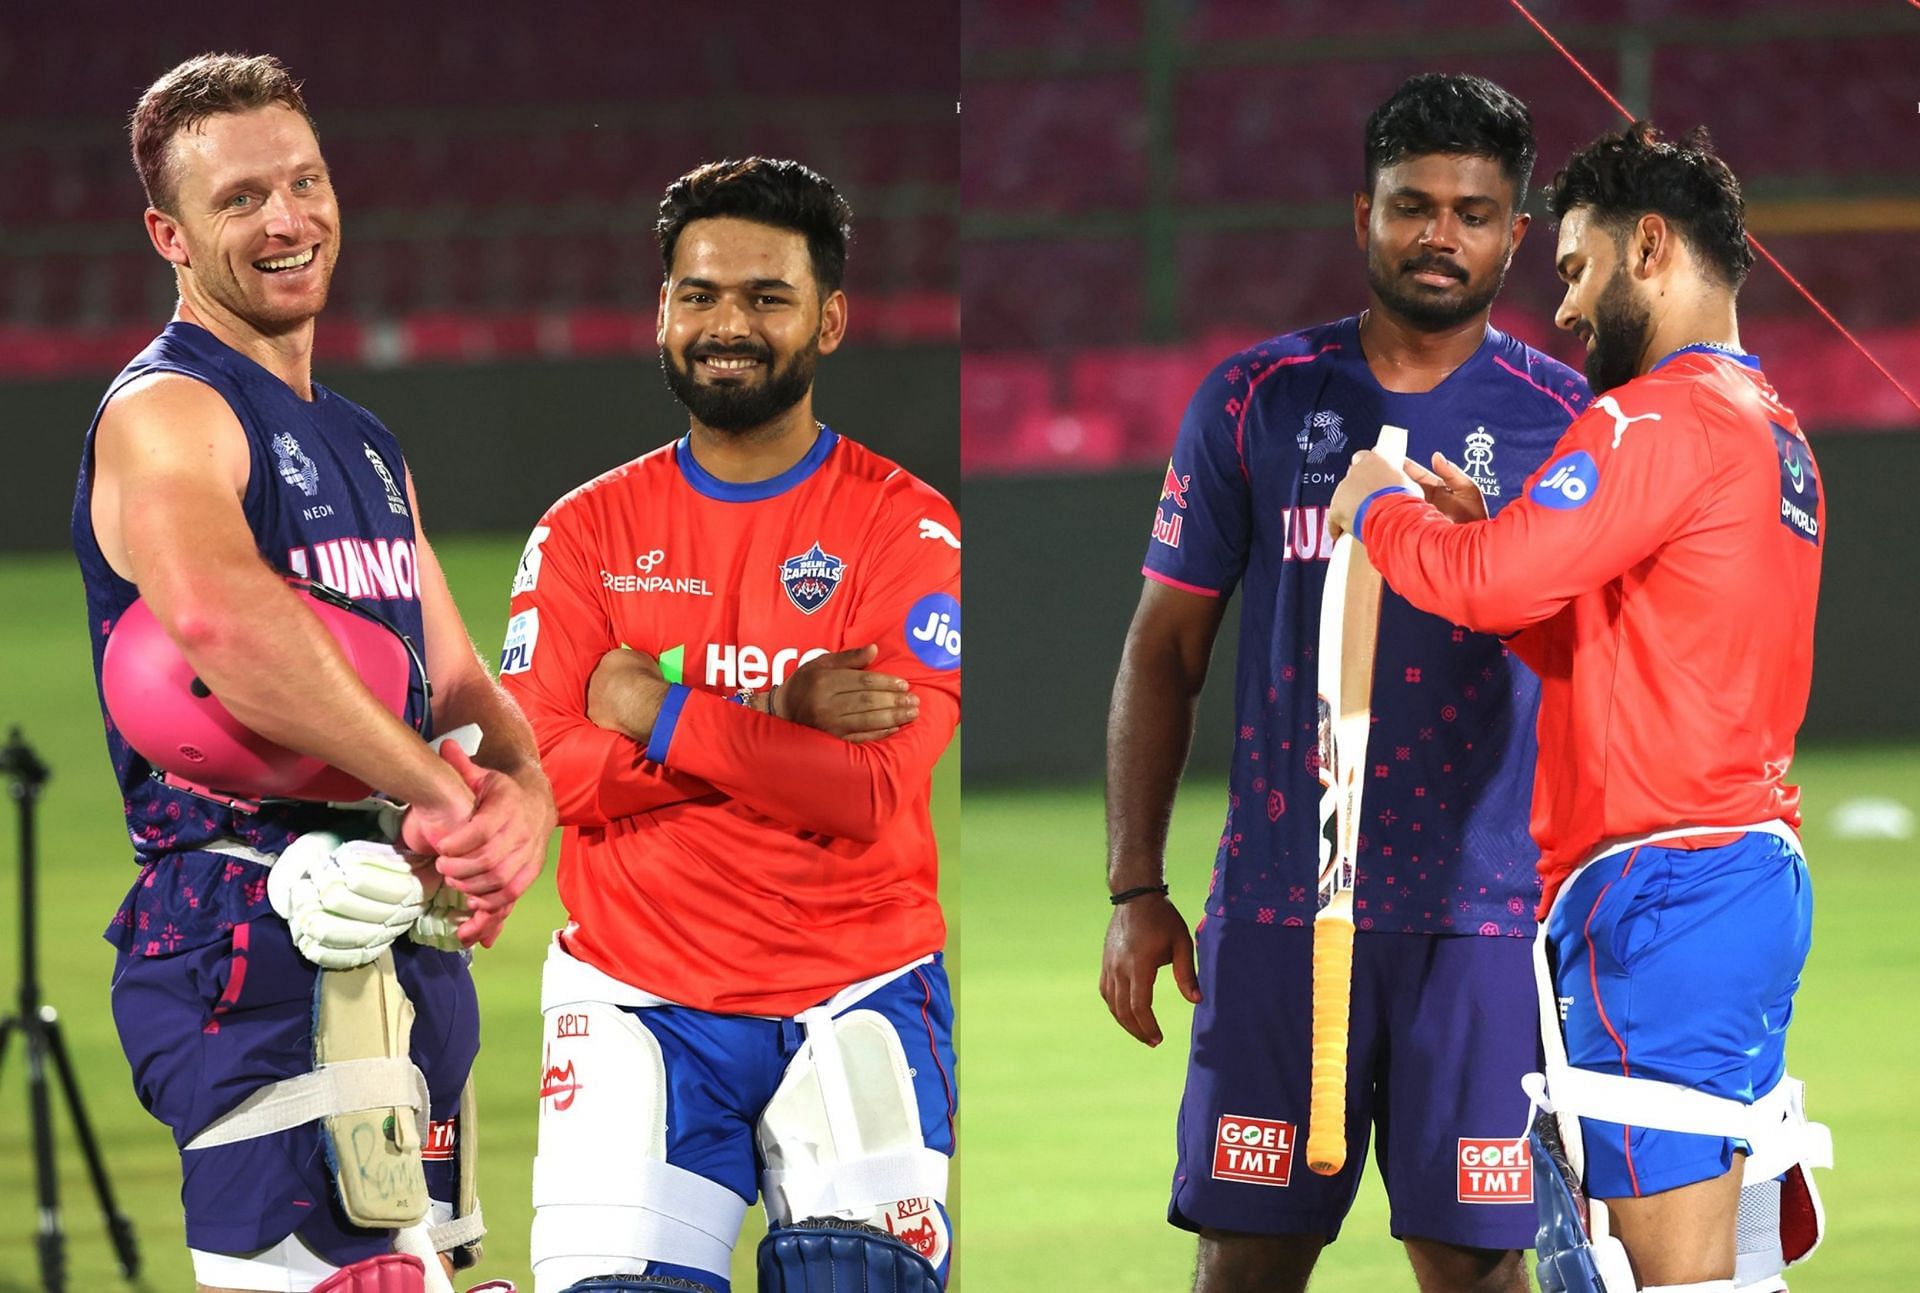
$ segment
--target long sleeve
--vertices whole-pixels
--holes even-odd
[[[599,586],[563,503],[550,511],[532,533],[515,578],[510,620],[501,665],[501,682],[526,714],[535,735],[543,767],[553,787],[562,826],[596,826],[718,792],[695,775],[666,768],[645,758],[642,745],[623,735],[598,727],[586,718],[587,684],[602,655],[619,644],[598,592]]]
[[[949,503],[916,481],[896,494],[868,549],[876,554],[876,569],[863,588],[843,646],[880,645],[872,670],[906,678],[922,702],[918,719],[884,740],[855,744],[730,703],[715,694],[674,687],[656,726],[647,752],[675,775],[690,773],[759,812],[803,830],[870,843],[904,804],[920,798],[959,721],[961,639],[959,522]]]
[[[1687,517],[1713,467],[1706,441],[1686,419],[1653,412],[1624,410],[1612,395],[1603,397],[1570,426],[1546,465],[1530,478],[1521,496],[1491,521],[1454,525],[1427,503],[1407,495],[1382,495],[1361,509],[1355,532],[1389,585],[1414,605],[1476,631],[1513,633],[1549,619],[1573,599],[1617,579],[1650,557]],[[1625,396],[1649,404],[1643,392]],[[1531,643],[1521,653],[1532,664]]]

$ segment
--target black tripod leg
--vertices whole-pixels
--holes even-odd
[[[53,1129],[45,1072],[46,1038],[38,1020],[26,1020],[22,1023],[28,1055],[28,1079],[32,1120],[38,1209],[36,1244],[43,1289],[48,1293],[63,1293],[66,1285],[64,1242],[60,1227]]]
[[[7,1048],[18,1022],[17,1018],[10,1017],[0,1022],[0,1071],[4,1070],[4,1062]]]
[[[98,1145],[83,1105],[75,1076],[59,1029],[57,1017],[51,1008],[43,1008],[42,1020],[48,1044],[71,1113],[94,1188],[123,1276],[131,1280],[138,1272],[139,1258],[131,1222],[119,1211]]]

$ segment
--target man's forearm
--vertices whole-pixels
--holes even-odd
[[[1190,750],[1200,684],[1163,667],[1164,662],[1146,662],[1138,658],[1142,653],[1130,643],[1117,678],[1108,722],[1106,800],[1109,887],[1115,892],[1164,882],[1164,851],[1176,790]]]
[[[175,637],[196,673],[239,723],[268,740],[315,757],[404,802],[455,803],[465,792],[459,779],[398,716],[391,713],[365,686],[328,630],[291,589],[263,566],[258,577],[226,591],[167,589],[146,595],[163,625]]]

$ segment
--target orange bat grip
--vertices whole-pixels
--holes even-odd
[[[1340,1172],[1346,1161],[1345,1112],[1353,953],[1355,928],[1350,914],[1330,905],[1314,921],[1311,1080],[1306,1162],[1314,1173],[1329,1176]]]

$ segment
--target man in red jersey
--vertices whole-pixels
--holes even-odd
[[[1549,191],[1559,228],[1557,267],[1568,288],[1555,322],[1585,339],[1594,402],[1528,484],[1525,496],[1485,523],[1474,499],[1451,495],[1432,507],[1386,462],[1362,454],[1333,499],[1334,524],[1359,538],[1390,585],[1417,605],[1476,629],[1502,633],[1543,679],[1533,819],[1544,883],[1540,956],[1548,1086],[1571,1169],[1592,1201],[1584,1231],[1549,1214],[1578,1215],[1550,1164],[1541,1164],[1541,1287],[1712,1292],[1786,1288],[1778,1273],[1817,1242],[1818,1208],[1806,1168],[1831,1157],[1822,1127],[1806,1123],[1799,1085],[1785,1076],[1784,1034],[1810,941],[1811,890],[1798,839],[1799,790],[1784,780],[1808,697],[1824,517],[1819,476],[1798,422],[1739,344],[1734,300],[1750,264],[1739,184],[1700,132],[1674,144],[1639,123],[1576,154]]]
[[[954,1108],[951,1008],[940,956],[944,935],[929,798],[931,772],[959,721],[959,520],[945,499],[905,471],[815,422],[810,399],[815,362],[842,342],[849,305],[840,289],[851,210],[825,179],[797,163],[754,159],[701,166],[668,188],[657,225],[665,269],[658,332],[666,381],[691,414],[688,435],[573,490],[534,529],[516,577],[501,679],[529,715],[566,829],[557,880],[572,923],[555,940],[544,975],[545,1050],[532,1255],[537,1290],[727,1288],[731,1253],[747,1204],[763,1193],[773,1231],[759,1253],[763,1288],[813,1290],[859,1270],[879,1288],[934,1289],[944,1277],[951,1240],[943,1205]]]

